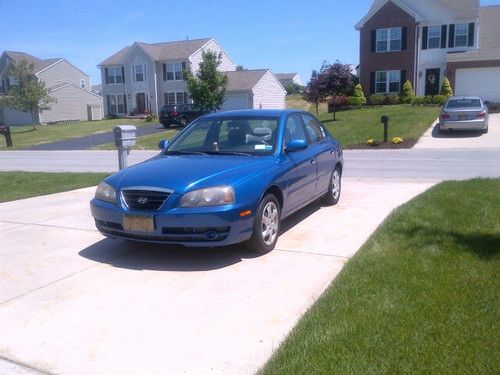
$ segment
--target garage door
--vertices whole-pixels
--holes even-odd
[[[496,67],[494,68],[481,68],[461,69],[457,69],[456,74],[456,82],[455,95],[477,95],[486,100],[497,103],[500,103],[500,67]]]
[[[224,103],[222,107],[222,110],[228,110],[245,109],[249,109],[249,101],[248,94],[238,94],[236,95],[227,95],[226,94]]]

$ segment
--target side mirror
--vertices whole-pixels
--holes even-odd
[[[289,142],[286,146],[286,150],[287,152],[291,152],[303,150],[307,148],[307,143],[305,140],[301,139],[293,139],[289,141]]]
[[[170,142],[168,139],[164,139],[159,142],[159,146],[158,144],[159,149],[164,150],[169,146]]]

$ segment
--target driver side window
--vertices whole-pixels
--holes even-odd
[[[306,135],[304,129],[301,117],[299,114],[293,114],[288,117],[285,127],[284,146],[285,148],[291,139],[298,139],[307,141]]]

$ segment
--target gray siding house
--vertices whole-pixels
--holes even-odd
[[[274,85],[268,94],[261,94],[256,102],[253,91],[254,87],[264,75],[263,72],[257,80],[247,80],[247,86],[231,83],[238,77],[248,73],[235,72],[236,65],[215,39],[211,38],[189,40],[150,44],[142,42],[136,42],[122,49],[99,64],[102,78],[102,91],[105,115],[143,114],[147,111],[157,113],[163,105],[171,105],[187,103],[192,103],[183,74],[184,69],[188,69],[196,73],[202,60],[202,51],[210,51],[222,54],[222,61],[219,69],[229,75],[229,84],[226,101],[224,108],[229,109],[259,108],[262,102],[262,108],[267,107],[269,103],[278,103],[278,108],[284,108],[284,90],[274,76],[269,72],[274,79]],[[246,95],[248,99],[244,102],[240,95]],[[268,98],[277,93],[278,98]],[[248,86],[253,82],[254,86]]]
[[[0,58],[0,97],[4,97],[0,101],[0,122],[9,125],[21,125],[34,123],[52,123],[68,121],[80,121],[103,119],[102,97],[90,91],[91,85],[89,76],[64,58],[46,59],[41,59],[22,52],[4,51]],[[30,113],[18,111],[7,106],[4,100],[11,86],[16,84],[14,77],[9,75],[9,70],[12,63],[24,59],[34,64],[35,75],[37,79],[44,82],[50,93],[57,101],[51,105],[51,110],[41,111],[33,120]]]
[[[288,85],[293,83],[301,86],[305,86],[304,85],[298,73],[276,73],[277,78],[284,87]]]

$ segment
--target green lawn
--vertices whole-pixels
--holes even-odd
[[[54,142],[105,132],[112,131],[113,127],[125,123],[137,126],[148,124],[145,120],[117,119],[112,120],[90,121],[74,123],[47,125],[37,125],[35,129],[31,126],[11,126],[13,144],[13,148],[7,148],[4,136],[0,136],[0,150],[9,150],[23,148],[33,146],[38,144]]]
[[[463,182],[445,182],[433,188],[404,205],[392,214],[349,262],[318,301],[304,316],[261,373],[271,374],[500,374],[500,255],[500,179],[477,180]]]
[[[3,202],[65,191],[96,185],[103,179],[109,175],[105,173],[49,173],[27,172],[0,172],[0,202]]]

